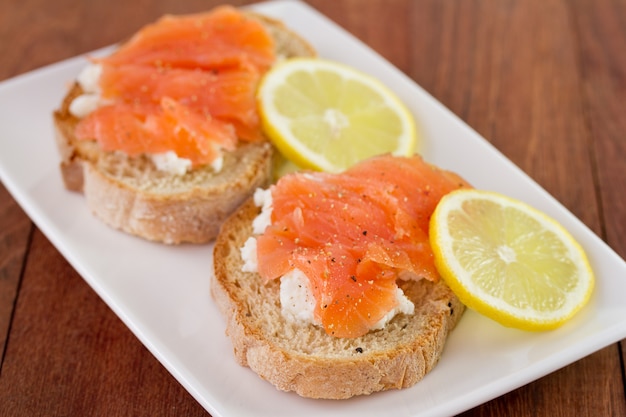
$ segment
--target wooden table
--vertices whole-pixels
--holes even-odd
[[[622,257],[626,256],[626,87],[626,0],[486,0],[482,1],[400,0],[313,0],[309,3],[379,52],[485,137],[599,235]],[[195,416],[208,415],[142,345],[81,278],[19,208],[4,187],[0,185],[0,345],[2,352],[0,383],[0,414],[7,416],[114,416]],[[186,13],[208,9],[220,1],[206,0],[84,1],[74,0],[3,0],[0,4],[0,80],[116,42],[164,13]],[[463,416],[515,416],[626,415],[623,340],[519,389],[467,412]]]

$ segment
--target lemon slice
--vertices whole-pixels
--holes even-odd
[[[295,58],[286,60],[272,68],[262,79],[257,94],[263,129],[268,136],[283,155],[297,165],[301,167],[332,172],[339,172],[368,157],[388,153],[399,156],[409,156],[415,152],[417,138],[415,123],[412,115],[396,95],[379,81],[346,65],[318,58]]]
[[[546,330],[556,328],[570,318],[588,302],[594,283],[593,273],[583,249],[561,225],[543,213],[522,202],[496,193],[471,189],[453,191],[441,199],[430,220],[430,240],[438,270],[445,281],[465,305],[507,326],[528,330]]]

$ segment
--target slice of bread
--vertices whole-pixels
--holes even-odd
[[[250,199],[225,222],[216,240],[214,251],[214,277],[211,282],[211,294],[227,321],[226,332],[232,342],[237,363],[248,367],[281,390],[294,391],[303,397],[334,399],[343,399],[358,395],[364,395],[379,391],[409,387],[421,380],[438,362],[448,335],[463,314],[465,308],[441,279],[437,284],[425,280],[400,282],[400,286],[415,305],[415,313],[411,315],[398,315],[384,328],[353,339],[335,338],[326,334],[324,330],[313,325],[299,325],[286,321],[281,314],[278,279],[263,285],[261,277],[255,273],[243,272],[240,249],[252,232],[252,222],[260,210]]]
[[[222,223],[255,189],[271,180],[273,147],[267,142],[240,145],[234,152],[225,155],[223,169],[217,174],[209,167],[195,169],[182,176],[165,173],[156,169],[152,161],[146,157],[131,158],[118,152],[106,152],[101,150],[95,141],[77,140],[73,132],[79,120],[69,112],[69,107],[73,99],[82,93],[80,86],[75,82],[64,98],[60,108],[53,114],[57,144],[61,157],[60,169],[66,189],[84,193],[87,205],[94,214],[110,226],[147,239],[172,244],[185,242],[202,243],[214,240]],[[315,56],[315,51],[310,44],[279,21],[250,12],[245,13],[263,24],[275,40],[276,52],[278,57]]]

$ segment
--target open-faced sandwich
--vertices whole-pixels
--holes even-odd
[[[61,172],[67,189],[83,192],[90,210],[107,224],[146,239],[171,243],[190,242],[199,243],[214,240],[222,221],[259,186],[265,185],[271,177],[272,148],[262,133],[256,106],[255,93],[260,77],[279,60],[287,57],[315,55],[308,43],[278,21],[228,6],[223,6],[206,13],[181,16],[166,16],[142,29],[107,57],[93,58],[71,87],[54,117],[58,147],[61,153]]]
[[[428,237],[429,218],[442,195],[469,185],[458,176],[425,163],[420,156],[408,157],[379,156],[362,162],[339,174],[304,172],[286,175],[268,189],[260,190],[226,221],[216,241],[214,252],[215,277],[211,285],[212,294],[227,320],[227,332],[233,343],[236,359],[281,390],[294,391],[302,396],[314,398],[342,399],[389,389],[409,387],[423,378],[438,362],[448,335],[463,313],[464,307],[437,274]]]

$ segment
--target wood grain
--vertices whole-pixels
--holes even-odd
[[[51,245],[41,232],[35,231],[29,251],[29,258],[14,315],[12,329],[0,380],[0,402],[3,416],[62,416],[169,415],[200,416],[207,414],[155,359]]]
[[[606,0],[592,5],[585,1],[576,1],[572,6],[572,19],[575,23],[580,52],[580,62],[582,78],[581,89],[588,128],[588,144],[597,172],[594,177],[599,193],[598,201],[602,211],[601,218],[605,223],[601,235],[614,250],[622,257],[626,257],[626,242],[624,238],[626,231],[626,198],[623,193],[626,188],[626,136],[626,54],[612,52],[619,50],[626,50],[626,2]]]
[[[0,369],[3,358],[12,318],[15,301],[17,297],[22,269],[26,256],[29,237],[32,227],[28,218],[14,201],[10,197],[6,189],[0,183],[0,350]]]
[[[404,0],[368,1],[367,7],[363,7],[363,0],[350,0],[334,3],[327,0],[315,0],[308,3],[333,21],[351,33],[401,70],[407,72],[409,68],[409,56],[408,49],[411,41],[409,37],[410,33],[406,30],[409,15],[408,11],[411,6],[411,0]]]
[[[626,175],[626,104],[626,0],[446,0],[309,0],[310,4],[389,60],[481,134],[607,242],[621,256],[626,257]],[[196,416],[209,415],[152,356],[31,223],[4,189],[0,186],[0,339],[3,349],[0,373],[0,414],[4,416],[73,415]],[[125,39],[142,25],[166,13],[195,13],[221,3],[217,0],[162,0],[87,2],[76,0],[5,0],[0,5],[0,80]],[[624,389],[624,342],[608,347],[532,383],[462,414],[466,416],[513,416],[626,415],[626,397]],[[236,5],[251,3],[246,0],[231,2]]]
[[[567,17],[566,2],[551,1],[499,2],[488,1],[466,2],[433,2],[431,7],[413,8],[412,37],[417,43],[412,54],[411,74],[415,80],[482,135],[593,229],[599,231],[598,216],[590,156],[586,151],[588,131],[581,105],[581,78],[573,27]],[[434,10],[433,14],[425,15],[423,9]],[[592,204],[580,205],[581,198]],[[425,57],[434,57],[425,64]],[[433,26],[441,29],[433,32]]]

